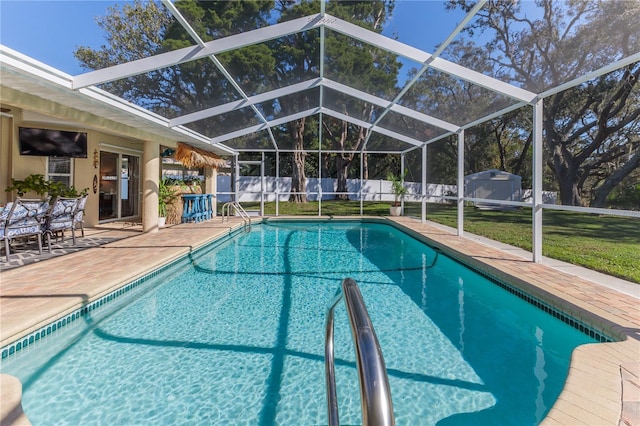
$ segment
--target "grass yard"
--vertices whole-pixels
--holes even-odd
[[[543,211],[543,255],[601,272],[640,284],[640,219],[627,217],[603,216],[562,211],[547,210]],[[465,231],[530,251],[532,250],[531,230],[532,226],[531,209],[523,208],[507,211],[480,210],[468,205],[465,209]],[[451,227],[457,227],[457,213],[454,205],[438,204],[427,204],[427,219]],[[360,203],[356,201],[322,201],[322,215],[360,215]],[[279,207],[279,215],[318,215],[318,202],[302,204],[280,202]],[[389,202],[365,202],[363,214],[368,215],[380,216],[389,214]],[[420,216],[420,204],[405,203],[405,214]],[[265,215],[275,215],[275,203],[265,203]],[[258,203],[243,203],[243,207],[248,210],[260,208]]]
[[[543,255],[635,282],[640,284],[640,220],[635,218],[607,216],[562,211],[547,210],[543,211]],[[465,231],[531,251],[532,247],[531,232],[532,224],[531,209],[524,208],[504,212],[479,210],[473,207],[465,207]],[[432,221],[455,227],[457,222],[456,210],[453,206],[429,205],[427,218]]]

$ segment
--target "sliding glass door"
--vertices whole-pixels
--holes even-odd
[[[100,175],[99,220],[104,221],[137,217],[140,211],[140,157],[129,154],[101,151],[100,156]]]

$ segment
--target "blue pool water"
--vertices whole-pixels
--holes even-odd
[[[81,317],[40,342],[2,361],[1,372],[15,375],[23,382],[23,408],[34,425],[131,425],[135,424],[314,425],[327,423],[325,391],[324,330],[327,309],[345,276],[357,280],[378,336],[388,371],[397,425],[537,424],[542,420],[563,388],[572,349],[594,340],[393,227],[384,224],[352,222],[273,222],[217,243],[198,252],[121,297]],[[360,424],[361,416],[354,351],[344,307],[336,310],[335,337],[337,387],[341,424]]]

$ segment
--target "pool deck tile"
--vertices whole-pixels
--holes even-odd
[[[442,228],[407,217],[388,218],[414,235],[442,248],[448,253],[491,275],[501,278],[554,307],[622,341],[611,343],[582,345],[573,352],[566,385],[542,425],[617,425],[640,426],[640,299],[546,265],[533,263],[508,250],[501,250],[474,240],[456,236]],[[231,222],[211,221],[170,226],[153,233],[128,233],[126,237],[105,245],[0,272],[0,348],[5,346],[98,298],[219,237],[242,227],[241,219],[232,218]],[[3,402],[0,406],[0,419],[3,425],[29,424],[19,405],[20,384],[3,374],[0,381]],[[119,231],[114,224],[114,235]]]

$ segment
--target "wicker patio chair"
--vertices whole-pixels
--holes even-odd
[[[77,204],[75,212],[73,219],[74,228],[76,229],[80,226],[82,238],[84,235],[84,212],[88,196],[84,195],[77,199]]]
[[[10,252],[10,245],[12,240],[25,237],[36,236],[40,255],[42,252],[42,237],[44,230],[43,225],[45,217],[50,207],[48,200],[38,200],[22,199],[18,198],[15,202],[7,205],[0,215],[0,239],[4,241],[4,245],[7,262],[9,262]]]
[[[44,231],[47,241],[48,250],[51,251],[51,236],[61,237],[64,243],[64,230],[71,230],[72,236],[73,246],[76,242],[75,235],[75,225],[73,220],[78,203],[78,198],[76,197],[71,198],[57,197],[53,201],[49,210],[46,216]]]

